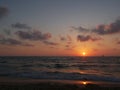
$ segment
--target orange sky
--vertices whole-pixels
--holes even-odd
[[[103,56],[101,55],[110,56],[120,56],[120,11],[119,13],[120,7],[120,1],[118,0],[79,0],[71,1],[73,0],[62,0],[58,1],[54,0],[33,0],[29,1],[23,0],[18,1],[0,0],[0,56],[80,56],[84,55],[81,53],[85,52],[87,57],[88,56]]]

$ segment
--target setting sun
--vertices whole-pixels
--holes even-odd
[[[86,52],[82,52],[82,55],[85,56],[86,54]]]

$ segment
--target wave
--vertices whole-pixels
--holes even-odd
[[[120,78],[111,77],[103,76],[99,76],[92,74],[94,75],[90,74],[87,74],[73,73],[57,72],[25,72],[19,73],[21,72],[16,73],[14,72],[10,72],[8,73],[4,73],[0,74],[0,76],[4,75],[5,76],[20,77],[21,78],[22,77],[23,78],[27,78],[42,79],[47,79],[62,80],[83,80],[98,81],[102,81],[115,82],[119,82],[120,84]]]
[[[88,57],[84,58],[80,57],[0,57],[0,76],[20,77],[42,79],[47,79],[72,80],[86,80],[103,81],[120,82],[120,57],[101,57],[103,58],[97,57]],[[85,73],[80,73],[80,72],[84,72]]]

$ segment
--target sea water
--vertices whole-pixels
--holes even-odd
[[[70,56],[62,57],[49,57],[45,56],[41,57],[35,56],[26,57],[22,56],[15,56],[13,57],[7,56],[3,57],[0,57],[0,76],[10,77],[27,78],[41,79],[60,80],[86,80],[99,81],[118,82],[120,83],[120,57],[74,57]]]

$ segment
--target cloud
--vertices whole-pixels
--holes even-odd
[[[79,31],[79,33],[83,33],[81,32],[88,33],[94,33],[100,35],[106,35],[115,34],[120,32],[120,19],[118,19],[113,22],[107,25],[105,24],[101,24],[96,27],[96,28],[91,29],[83,28],[82,26],[76,27],[74,26],[70,27],[74,30]],[[86,38],[88,38],[87,36]]]
[[[17,31],[15,34],[20,38],[24,40],[33,40],[35,41],[40,40],[47,40],[51,38],[53,36],[49,33],[44,33],[44,34],[37,30],[33,31],[28,31],[30,32],[26,31]]]
[[[72,43],[67,43],[65,46],[65,50],[72,50],[77,46],[70,44]]]
[[[91,40],[92,41],[96,41],[101,40],[101,38],[95,37],[93,37],[89,35],[86,36],[82,35],[78,35],[77,38],[77,40],[83,42]]]
[[[60,36],[60,40],[62,41],[66,41],[71,42],[72,40],[71,36],[69,35],[65,36],[67,37],[63,36]]]
[[[0,18],[1,18],[7,15],[8,13],[8,8],[0,6]]]
[[[66,41],[68,39],[64,38],[66,37],[60,36],[60,40],[62,41]]]
[[[71,26],[72,30],[75,30],[79,32],[84,32],[85,33],[91,31],[87,29],[82,27],[82,26],[77,27],[73,26]]]
[[[23,29],[31,29],[31,27],[26,24],[23,24],[18,22],[17,23],[10,25],[14,28]]]
[[[43,41],[44,44],[49,45],[53,45],[54,46],[59,45],[59,43],[48,41]]]
[[[75,47],[76,46],[66,45],[65,46],[65,50],[73,50]]]
[[[34,47],[34,45],[33,44],[25,43],[21,45],[24,45],[22,46]]]
[[[103,25],[105,24],[101,25],[98,25],[97,28],[93,29],[92,32],[102,35],[113,34],[120,32],[120,19],[116,20],[115,22],[111,23],[108,25]]]
[[[77,38],[78,41],[88,41],[91,37],[88,35],[89,36],[78,35]]]
[[[70,35],[65,35],[67,36],[60,36],[60,40],[66,42],[63,44],[67,44],[63,47],[65,47],[65,50],[71,50],[75,47],[72,45],[72,39]]]
[[[5,40],[5,38],[1,40],[0,43],[2,44],[15,45],[21,45],[22,43],[23,42],[10,38],[6,38]]]
[[[119,41],[116,43],[120,45],[120,41]]]
[[[24,43],[18,40],[10,38],[3,38],[1,39],[0,40],[0,44],[7,45],[16,45],[29,46],[34,46],[32,44]]]
[[[1,39],[0,40],[0,44],[1,44],[14,45],[21,45],[22,43],[23,42],[10,38],[3,38]]]

